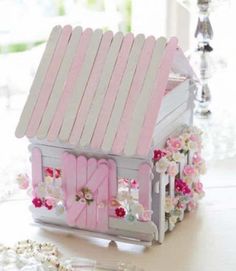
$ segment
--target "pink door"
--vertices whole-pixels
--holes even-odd
[[[104,232],[108,229],[108,219],[109,199],[115,197],[117,192],[116,165],[114,161],[109,159],[109,160],[102,159],[98,160],[94,158],[87,158],[84,156],[76,156],[67,152],[63,154],[63,166],[62,170],[63,178],[63,187],[65,199],[66,211],[66,217],[68,225],[79,228]]]

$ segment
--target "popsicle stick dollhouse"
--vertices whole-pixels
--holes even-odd
[[[166,208],[166,201],[176,201],[176,178],[182,178],[185,166],[191,167],[193,158],[200,157],[195,148],[184,149],[184,144],[190,142],[190,136],[199,137],[187,129],[184,133],[189,136],[180,145],[169,142],[167,152],[163,150],[169,137],[181,134],[184,126],[192,125],[193,103],[195,84],[195,76],[176,39],[172,38],[168,41],[163,37],[156,39],[152,36],[139,35],[105,32],[98,30],[56,26],[51,33],[16,130],[16,137],[28,136],[31,143],[32,178],[33,200],[30,208],[36,221],[42,224],[75,232],[79,234],[148,245],[155,241],[163,242],[166,230],[172,230],[176,222],[183,218],[187,203],[176,216],[176,203],[173,208],[175,212],[174,220]],[[182,159],[174,160],[171,155],[178,152]],[[163,167],[168,160],[168,170]],[[171,144],[176,147],[171,149]]]

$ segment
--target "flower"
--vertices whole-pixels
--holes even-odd
[[[29,186],[29,176],[26,174],[18,174],[16,179],[18,183],[20,189],[26,190]]]
[[[49,176],[45,176],[44,180],[47,185],[49,185],[53,184],[53,177]]]
[[[171,217],[170,215],[169,222],[172,227],[173,226],[177,223],[178,217],[179,216],[172,215]]]
[[[47,209],[50,210],[54,207],[55,207],[56,203],[55,199],[51,198],[47,198],[46,200],[45,198],[44,204]]]
[[[43,203],[43,202],[40,198],[36,197],[32,200],[32,202],[36,208],[38,208],[42,207]]]
[[[198,146],[199,146],[197,142],[193,141],[189,140],[191,141],[188,141],[187,145],[187,149],[193,151],[194,151],[198,150]]]
[[[91,192],[89,192],[85,193],[85,196],[84,196],[86,200],[92,200],[93,198],[93,196]]]
[[[157,172],[160,173],[165,173],[167,170],[170,162],[169,161],[166,157],[162,157],[159,161],[157,161],[155,165],[156,169]]]
[[[183,173],[187,176],[193,176],[195,174],[195,170],[193,166],[189,165],[186,165],[183,170]]]
[[[198,165],[202,163],[202,158],[200,154],[201,153],[195,152],[197,153],[194,153],[192,160],[193,164],[197,164]]]
[[[167,154],[166,153],[166,152],[163,151],[159,149],[155,150],[154,151],[154,156],[153,157],[154,161],[158,161]]]
[[[181,138],[173,137],[174,138],[169,138],[167,141],[167,146],[168,146],[170,150],[174,151],[178,151],[182,149],[184,144],[183,143],[183,142]]]
[[[46,168],[45,169],[45,175],[48,176],[53,177],[53,169],[49,167],[48,167]]]
[[[115,209],[115,213],[117,217],[124,217],[126,214],[126,212],[124,208],[122,207],[117,208]]]
[[[183,194],[184,195],[189,194],[191,193],[191,189],[189,187],[182,179],[176,179],[175,182],[175,191]]]
[[[137,181],[134,179],[132,179],[130,183],[131,188],[134,189],[138,189],[139,186]]]
[[[79,191],[76,196],[80,199],[80,198],[84,198],[84,193],[81,191]]]
[[[55,178],[57,179],[61,177],[61,170],[56,168],[55,171]]]
[[[152,217],[153,211],[151,210],[144,210],[143,214],[141,215],[141,219],[144,221],[150,221],[151,219],[151,215]]]
[[[174,203],[171,197],[166,197],[165,200],[165,212],[168,213],[170,213],[173,209],[174,211]]]
[[[176,162],[182,162],[183,161],[185,157],[183,153],[178,152],[174,152],[172,156],[173,160]]]
[[[168,175],[173,176],[171,177],[175,177],[178,173],[179,169],[178,171],[178,167],[177,164],[173,161],[171,162],[170,163],[167,170]]]

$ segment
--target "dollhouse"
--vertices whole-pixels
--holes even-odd
[[[73,232],[80,235],[99,237],[150,246],[154,241],[163,242],[166,231],[172,230],[177,222],[183,219],[185,210],[193,209],[203,192],[198,176],[204,171],[204,162],[200,154],[201,143],[200,132],[195,128],[189,128],[192,123],[194,93],[196,76],[179,46],[176,38],[166,39],[162,37],[157,39],[151,36],[116,33],[87,29],[57,26],[52,30],[16,130],[16,137],[27,136],[31,142],[30,146],[32,167],[32,203],[30,207],[34,218],[40,225]]]

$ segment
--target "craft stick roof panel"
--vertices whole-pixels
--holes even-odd
[[[72,29],[69,25],[62,28],[58,25],[52,31],[29,94],[27,101],[16,130],[16,137],[28,136],[51,141],[59,140],[64,143],[68,143],[77,147],[85,147],[97,151],[120,155],[146,157],[150,149],[155,124],[167,83],[170,70],[177,48],[177,40],[173,37],[168,43],[165,38],[156,39],[151,36],[146,38],[141,33],[135,37],[130,32],[124,36],[121,32],[114,34],[110,31],[104,33],[100,30],[83,29],[79,27]]]

